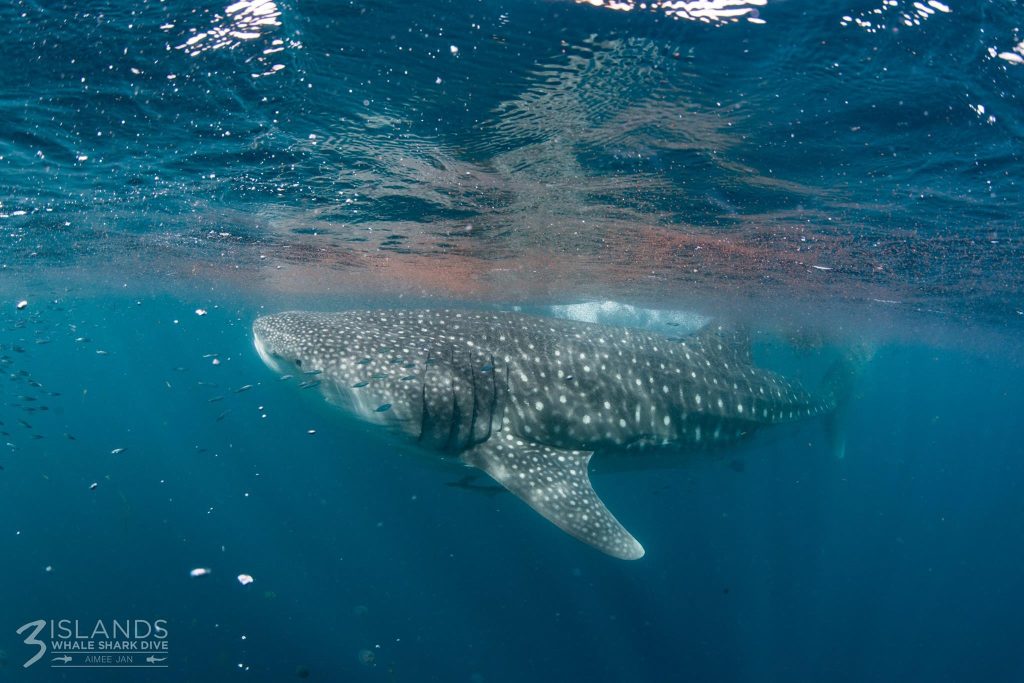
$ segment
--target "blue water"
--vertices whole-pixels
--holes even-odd
[[[173,1],[93,5],[15,1],[0,10],[0,489],[0,680],[166,680],[567,681],[1016,681],[1024,678],[1019,624],[1024,472],[1019,425],[1024,406],[1024,264],[1020,238],[1024,11],[1017,3],[721,3],[717,12],[653,6],[626,11],[569,2],[207,3]],[[648,550],[639,562],[616,561],[572,540],[508,494],[487,495],[448,486],[461,475],[270,373],[252,348],[251,323],[260,314],[292,308],[437,305],[511,307],[569,316],[568,304],[605,300],[605,321],[669,331],[664,321],[734,320],[764,333],[758,355],[797,377],[820,370],[819,347],[871,349],[846,409],[846,457],[833,457],[824,425],[813,421],[763,434],[736,449],[685,458],[677,469],[594,475],[600,496]],[[168,669],[120,671],[51,668],[53,653],[24,669],[34,650],[15,629],[34,620],[165,619]]]

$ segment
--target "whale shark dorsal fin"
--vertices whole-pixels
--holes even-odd
[[[681,340],[684,344],[702,351],[707,352],[718,358],[726,360],[740,366],[744,366],[753,364],[751,356],[751,340],[750,333],[745,329],[727,326],[723,324],[713,322]]]
[[[462,454],[465,464],[481,469],[547,519],[574,537],[608,554],[621,559],[638,559],[644,555],[644,548],[618,521],[605,506],[591,486],[587,468],[593,452],[561,450],[533,443],[506,434],[489,440]]]

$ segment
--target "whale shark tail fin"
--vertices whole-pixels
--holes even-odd
[[[605,553],[620,559],[638,559],[644,555],[644,548],[619,522],[606,507],[591,486],[588,467],[592,452],[563,450],[528,442],[510,435],[491,439],[464,453],[462,459],[466,464],[483,470],[495,480],[565,532]]]
[[[820,393],[832,406],[832,410],[825,416],[825,430],[830,450],[837,459],[844,459],[846,450],[846,425],[849,403],[855,389],[858,378],[863,368],[870,360],[875,350],[865,345],[856,345],[846,350],[832,365],[823,378]]]

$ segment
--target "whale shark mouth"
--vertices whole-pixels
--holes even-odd
[[[259,333],[253,334],[253,343],[258,355],[267,367],[279,374],[283,372],[283,359],[268,348],[266,343]]]
[[[254,345],[258,354],[265,364],[269,366],[275,363],[273,358],[267,349],[265,343],[258,334],[253,337]]]

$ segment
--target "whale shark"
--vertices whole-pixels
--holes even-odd
[[[254,346],[266,365],[280,373],[310,373],[327,399],[352,415],[394,430],[432,454],[482,471],[547,519],[572,536],[618,559],[639,559],[645,549],[605,506],[590,483],[589,468],[592,457],[629,460],[654,451],[675,457],[719,447],[746,438],[762,426],[807,419],[835,411],[840,398],[837,382],[826,379],[821,390],[811,393],[797,383],[753,364],[747,334],[714,323],[686,337],[674,338],[642,330],[508,312],[453,310],[384,309],[335,312],[285,312],[259,317],[253,324]]]

